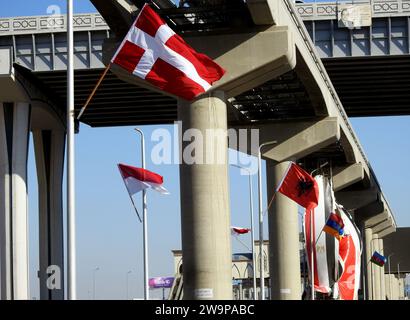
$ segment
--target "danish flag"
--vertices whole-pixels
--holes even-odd
[[[131,28],[117,51],[111,61],[111,63],[116,64],[134,75],[145,80],[154,86],[164,91],[187,100],[192,100],[200,94],[205,92],[210,89],[212,84],[223,76],[226,71],[222,68],[206,55],[198,53],[192,48],[164,22],[161,18],[149,5],[145,4]]]

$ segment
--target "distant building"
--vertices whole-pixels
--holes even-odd
[[[232,270],[233,292],[233,298],[237,300],[248,300],[253,299],[253,273],[252,252],[247,252],[245,253],[234,253],[232,256]],[[270,294],[270,279],[269,268],[268,249],[269,241],[265,239],[263,251],[264,253],[263,263],[265,282],[265,295],[269,300]],[[174,271],[176,275],[181,274],[182,270],[182,250],[172,250],[174,261]],[[257,294],[259,298],[260,293],[259,289],[260,285],[259,274],[260,276],[260,267],[259,241],[255,241],[256,267],[257,289]],[[301,285],[303,290],[303,283],[304,279],[302,271],[307,270],[306,265],[303,264],[304,256],[303,243],[300,243],[301,257]]]

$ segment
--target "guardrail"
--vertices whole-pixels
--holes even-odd
[[[66,32],[66,15],[50,15],[48,16],[30,16],[24,17],[0,18],[0,36],[7,35],[29,34],[38,33],[45,33]],[[73,21],[74,23],[74,29],[77,31],[94,29],[92,30],[108,30],[109,28],[104,19],[100,14],[96,13],[90,14],[80,14],[74,15]]]
[[[371,7],[372,17],[404,16],[410,16],[410,0],[349,0],[347,1],[330,1],[326,2],[324,1],[318,2],[300,3],[294,4],[299,15],[305,20],[332,20],[337,19],[337,6],[343,4],[370,4]]]
[[[305,27],[301,17],[295,10],[294,5],[291,0],[283,0],[290,14],[302,37],[304,42],[314,61],[328,89],[337,108],[355,143],[366,164],[369,168],[369,170],[379,188],[380,192],[383,193],[381,187],[366,155],[351,125],[347,115],[328,75],[324,66],[317,53],[314,45]],[[384,198],[385,203],[388,208],[392,212],[387,200]],[[395,221],[393,214],[392,216],[394,221]]]

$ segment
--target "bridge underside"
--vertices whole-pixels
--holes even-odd
[[[324,59],[323,61],[328,73],[349,117],[389,116],[410,115],[410,56],[353,57]],[[177,103],[175,99],[131,84],[120,79],[112,73],[108,73],[83,117],[80,121],[93,127],[166,124],[172,123],[177,120]],[[248,123],[258,121],[314,118],[315,114],[306,89],[295,72],[291,71],[283,75],[232,99],[231,104],[238,112],[231,112],[229,120],[230,124],[241,123]],[[88,70],[77,70],[75,74],[76,91],[75,104],[77,113],[85,102],[102,72],[102,69],[90,69]],[[66,71],[51,71],[32,73],[40,83],[56,96],[61,106],[65,106],[66,92]]]
[[[351,117],[387,116],[410,115],[410,55],[399,55],[395,56],[372,56],[337,58],[327,58],[322,60],[347,113]]]

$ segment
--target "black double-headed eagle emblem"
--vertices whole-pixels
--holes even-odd
[[[298,197],[300,197],[308,193],[313,187],[314,183],[310,180],[307,180],[303,177],[299,179],[299,180],[297,188],[298,190]]]

